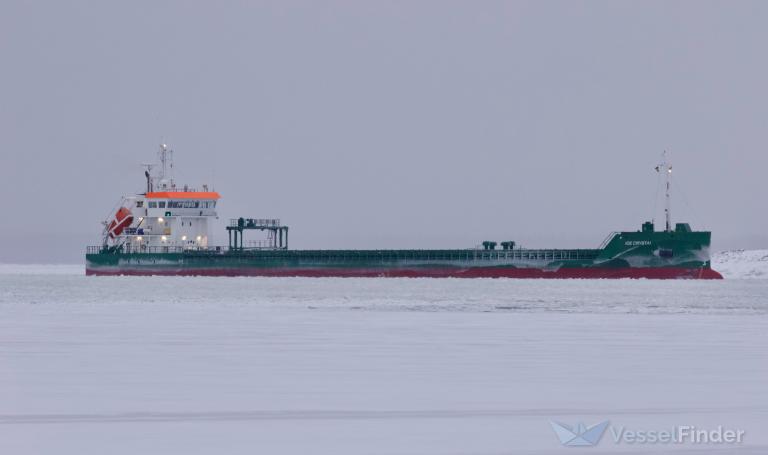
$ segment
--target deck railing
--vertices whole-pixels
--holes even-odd
[[[326,260],[331,261],[353,259],[412,260],[418,261],[431,260],[466,260],[493,261],[500,260],[523,261],[593,260],[599,255],[599,250],[591,249],[553,249],[541,250],[531,249],[497,250],[472,249],[456,250],[303,250],[299,251],[257,246],[243,248],[230,251],[224,247],[144,246],[129,248],[125,245],[120,251],[99,246],[87,246],[87,254],[111,253],[134,254],[149,254],[170,253],[198,255],[236,254],[245,256],[256,255],[260,257],[291,258],[298,258],[312,260]]]
[[[281,227],[280,219],[257,219],[243,218],[243,227]],[[239,227],[239,219],[230,219],[229,227]]]
[[[218,246],[214,247],[161,246],[151,246],[143,245],[134,247],[127,244],[120,247],[87,246],[87,254],[112,253],[137,254],[178,253],[195,252],[222,253],[226,251],[226,247],[222,247]]]
[[[609,234],[603,241],[598,248],[599,249],[601,250],[605,248],[615,236],[619,234],[619,232],[615,231]]]

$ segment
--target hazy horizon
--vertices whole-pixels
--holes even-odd
[[[673,220],[713,231],[713,249],[768,248],[764,177],[768,164],[768,62],[763,55],[768,36],[768,2],[750,2],[263,2],[210,4],[193,2],[109,4],[83,2],[35,4],[10,1],[0,4],[0,126],[0,183],[6,211],[0,223],[0,263],[69,263],[82,261],[86,246],[100,243],[101,225],[121,196],[143,190],[143,163],[154,161],[161,139],[175,150],[177,183],[199,186],[206,182],[222,193],[214,236],[218,244],[226,243],[225,220],[236,217],[276,217],[291,227],[291,248],[469,248],[485,240],[512,240],[529,247],[596,247],[611,230],[635,230],[652,217],[661,228],[663,203],[653,168],[666,148],[674,165]]]

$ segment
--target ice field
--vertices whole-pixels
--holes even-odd
[[[768,454],[768,279],[733,279],[720,281],[572,280],[349,279],[100,277],[82,277],[82,266],[4,266],[0,266],[0,453],[6,454],[204,454],[401,454],[716,453]],[[745,430],[743,444],[616,444],[609,431],[595,448],[561,447],[549,420],[590,425],[609,419],[613,427],[652,431],[685,424],[714,430],[718,425]]]

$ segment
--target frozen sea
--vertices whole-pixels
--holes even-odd
[[[82,266],[4,266],[0,266],[0,454],[535,454],[600,453],[767,454],[768,445],[768,280],[678,281],[621,280],[365,279],[118,277],[84,277]],[[729,428],[745,430],[743,444],[616,444],[610,429],[595,448],[561,447],[549,420],[590,425],[609,419],[611,427],[652,432],[686,424],[704,429]]]

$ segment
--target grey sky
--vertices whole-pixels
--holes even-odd
[[[715,249],[768,247],[768,215],[765,211],[768,120],[768,2],[491,2],[404,1],[392,2],[21,2],[5,0],[0,5],[0,183],[4,209],[0,224],[0,262],[74,262],[82,260],[85,245],[99,243],[100,224],[122,194],[139,191],[144,183],[140,163],[153,160],[161,136],[176,150],[177,180],[195,185],[208,182],[221,192],[220,221],[237,216],[278,217],[291,226],[291,247],[470,247],[485,239],[511,239],[528,246],[595,246],[612,230],[635,229],[653,214],[657,177],[652,169],[664,148],[671,150],[675,171],[674,219],[713,231]],[[215,229],[219,244],[225,240],[224,229]]]

